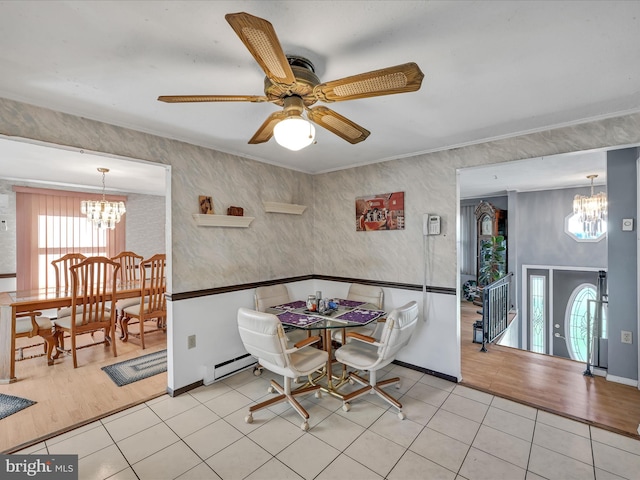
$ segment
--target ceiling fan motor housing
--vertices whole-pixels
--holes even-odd
[[[286,106],[285,101],[286,98],[293,95],[301,98],[305,106],[311,106],[319,100],[313,95],[313,90],[316,85],[320,84],[320,80],[315,73],[313,64],[307,59],[303,57],[293,56],[287,56],[287,58],[295,77],[295,83],[292,85],[284,86],[276,84],[266,77],[264,83],[264,91],[270,102],[280,106]]]

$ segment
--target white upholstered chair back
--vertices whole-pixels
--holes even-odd
[[[350,287],[347,296],[347,300],[361,301],[373,304],[377,308],[382,310],[383,308],[384,295],[381,287],[353,283]]]
[[[388,315],[381,334],[380,343],[381,344],[378,348],[378,355],[381,360],[393,359],[402,348],[408,343],[417,324],[418,316],[418,307],[416,301],[412,301],[401,307],[395,309]]]
[[[288,290],[286,286],[282,284],[258,287],[257,287],[254,295],[255,303],[255,308],[260,312],[265,312],[268,307],[279,305],[290,302],[290,298]]]
[[[275,315],[251,310],[246,308],[240,308],[237,315],[238,327],[241,339],[248,353],[259,359],[261,363],[269,364],[282,368],[287,368],[289,365],[289,358],[285,351],[287,347],[286,339],[281,322]]]

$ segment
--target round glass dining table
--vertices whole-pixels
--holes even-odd
[[[294,329],[307,331],[310,337],[313,331],[317,331],[322,340],[322,346],[328,354],[326,370],[316,377],[310,376],[309,383],[315,384],[323,379],[322,390],[335,396],[342,397],[336,389],[346,381],[346,369],[344,365],[339,376],[333,376],[333,365],[335,361],[332,354],[332,332],[336,329],[343,329],[342,338],[346,338],[345,332],[349,329],[364,326],[384,318],[386,313],[369,303],[342,299],[336,299],[337,308],[319,312],[306,310],[306,302],[299,300],[268,308],[267,312],[276,315],[280,320],[286,330]]]

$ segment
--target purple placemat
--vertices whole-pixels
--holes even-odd
[[[301,314],[289,311],[284,312],[276,315],[280,320],[284,324],[302,327],[316,323],[323,319],[317,317],[306,315]]]
[[[301,300],[296,300],[298,301],[295,301],[271,307],[272,308],[282,310],[293,310],[301,308],[306,307],[306,302]]]
[[[351,300],[343,299],[338,299],[338,301],[339,305],[349,307],[357,307],[361,305],[366,304],[367,302]]]
[[[357,323],[366,323],[384,315],[384,311],[364,309],[356,309],[346,312],[334,318],[334,319],[347,321]]]

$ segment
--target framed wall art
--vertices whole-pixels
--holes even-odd
[[[356,231],[404,230],[405,223],[404,204],[404,192],[396,192],[392,193],[376,194],[356,198],[355,203],[356,227]]]
[[[202,214],[214,214],[214,207],[212,199],[212,197],[208,196],[201,196],[203,195],[199,196],[199,213]]]

